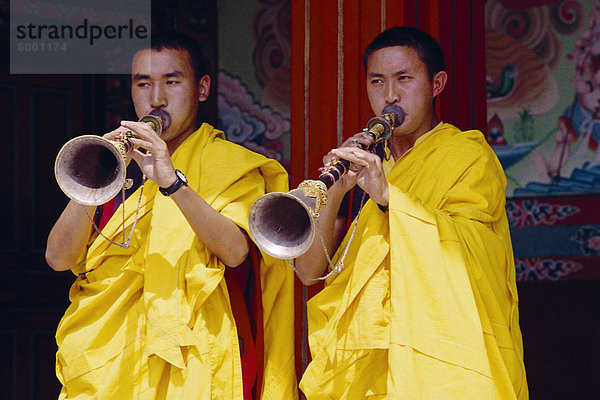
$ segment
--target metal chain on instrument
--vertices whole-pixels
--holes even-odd
[[[350,237],[343,254],[340,260],[336,266],[334,266],[330,257],[323,238],[318,220],[319,214],[315,214],[315,221],[318,234],[323,247],[330,271],[330,272],[323,276],[315,278],[307,276],[295,268],[288,258],[286,261],[298,275],[305,279],[317,281],[325,280],[332,275],[341,273],[344,268],[344,262],[351,244],[354,238],[355,233],[360,215],[364,204],[365,192],[363,193],[358,211],[354,223],[353,229]]]
[[[147,178],[143,175],[140,190],[139,197],[133,225],[130,232],[129,236],[126,240],[125,225],[125,193],[127,187],[123,186],[122,191],[122,221],[123,241],[122,243],[118,243],[112,240],[103,234],[96,224],[93,219],[88,212],[84,205],[82,206],[88,218],[91,222],[94,229],[98,234],[111,243],[120,247],[126,249],[128,248],[138,220],[138,216],[141,205],[141,201],[143,193],[144,185]]]

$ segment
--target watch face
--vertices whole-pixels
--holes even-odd
[[[175,170],[176,173],[180,180],[181,179],[186,185],[188,182],[187,177],[179,170]]]

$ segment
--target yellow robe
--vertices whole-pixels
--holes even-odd
[[[518,302],[512,249],[505,209],[505,176],[497,158],[479,131],[461,132],[450,124],[439,124],[393,165],[387,177],[389,190],[389,211],[384,213],[370,199],[364,206],[342,273],[330,278],[323,290],[308,302],[309,341],[312,357],[300,385],[308,400],[323,399],[474,399],[528,399],[518,314]],[[349,233],[340,246],[333,261],[337,262],[349,241]]]
[[[154,182],[148,180],[144,186],[139,217],[129,248],[122,249],[97,236],[73,271],[78,277],[70,290],[71,303],[57,329],[57,375],[62,384],[61,399],[243,399],[241,362],[237,334],[224,277],[225,266],[201,244],[173,200],[159,193]],[[173,165],[186,173],[190,186],[214,208],[247,231],[249,209],[256,199],[267,191],[285,191],[288,185],[286,172],[278,163],[225,140],[223,133],[205,123],[172,154]],[[282,261],[264,256],[260,265],[265,345],[262,399],[297,399],[294,356],[293,300],[293,273]],[[118,208],[102,232],[117,243],[122,240],[122,209]],[[131,230],[139,197],[140,188],[125,203],[127,236]]]

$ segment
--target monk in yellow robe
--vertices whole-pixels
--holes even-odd
[[[506,179],[499,161],[479,131],[463,131],[436,118],[433,99],[443,90],[446,80],[441,49],[433,37],[415,28],[401,27],[388,29],[376,37],[367,49],[364,60],[367,77],[367,93],[374,112],[379,115],[388,104],[400,107],[406,117],[390,138],[391,156],[388,160],[364,149],[373,142],[367,133],[356,134],[324,157],[326,165],[338,157],[352,162],[350,170],[330,188],[328,204],[319,216],[325,247],[334,255],[329,266],[321,241],[315,240],[309,251],[296,260],[297,275],[307,286],[341,262],[342,272],[330,274],[323,289],[308,302],[309,342],[312,358],[299,384],[307,399],[528,399],[528,391],[523,359],[514,264],[508,224],[504,207]],[[339,246],[334,239],[339,226],[346,227],[335,220],[345,193],[356,184],[370,197]]]
[[[255,200],[267,191],[287,189],[287,173],[278,163],[227,141],[223,133],[204,123],[199,129],[195,126],[199,101],[207,100],[211,78],[200,69],[199,53],[187,37],[173,32],[152,37],[152,48],[138,51],[132,63],[132,97],[138,115],[146,115],[153,109],[163,109],[171,115],[171,124],[159,136],[147,123],[127,121],[105,137],[112,140],[127,132],[136,148],[132,156],[148,180],[115,211],[98,236],[84,213],[92,214],[95,208],[70,202],[49,235],[46,257],[50,266],[57,270],[71,269],[77,276],[69,295],[71,303],[57,329],[57,375],[63,386],[59,399],[297,399],[293,337],[293,275],[282,261],[255,253],[248,237],[248,213]],[[228,270],[237,270],[250,256],[255,261],[252,279],[258,282],[261,322],[252,332],[260,332],[260,341],[241,337],[241,325],[249,323],[235,318],[248,305],[233,295],[232,282],[225,279]],[[242,356],[250,347],[260,354],[252,375],[244,368]],[[132,235],[128,246],[121,247],[110,243],[122,240],[124,232]],[[251,375],[254,379],[248,384],[246,377]]]

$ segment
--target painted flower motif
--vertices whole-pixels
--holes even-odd
[[[594,250],[599,251],[600,251],[600,236],[594,236],[590,238],[589,238],[587,243],[588,247]]]
[[[537,258],[524,258],[515,260],[516,278],[517,282],[551,281],[555,281],[563,279],[573,273],[582,269],[583,265],[570,260],[561,260]]]
[[[580,208],[568,205],[550,204],[540,202],[528,199],[520,201],[507,201],[506,207],[509,223],[511,227],[541,226],[547,226],[554,225],[558,222],[578,213]]]
[[[584,256],[600,256],[600,230],[593,226],[582,226],[575,234],[571,239],[573,241],[579,245],[581,251]]]

